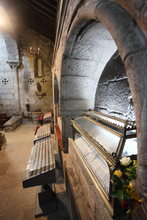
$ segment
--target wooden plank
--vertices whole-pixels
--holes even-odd
[[[48,0],[42,0],[42,2],[44,2],[48,5],[53,9],[57,9],[57,2],[52,0],[50,3]]]
[[[68,195],[68,196],[70,200],[70,205],[71,211],[75,218],[76,219],[89,220],[93,220],[93,213],[92,213],[90,208],[89,201],[87,201],[86,194],[88,192],[83,191],[83,189],[81,184],[79,181],[77,174],[73,168],[73,166],[70,155],[67,155],[63,158],[65,159],[64,164],[65,178],[65,182]]]
[[[50,14],[54,17],[56,17],[56,11],[53,11],[52,8],[51,10],[49,5],[47,6],[46,7],[43,3],[39,3],[39,1],[33,0],[30,2],[28,3],[31,4],[35,6],[37,6],[44,10],[45,11],[50,13],[48,14]]]
[[[32,26],[34,25],[36,21],[39,21],[40,21],[40,22],[45,24],[45,26],[49,25],[56,26],[56,18],[55,20],[51,20],[50,17],[46,17],[41,15],[41,14],[36,11],[32,11],[31,9],[27,9],[27,6],[24,11],[23,9],[22,12],[22,17],[26,20],[28,21],[28,15],[29,17],[29,22],[31,18],[31,22]],[[37,23],[40,24],[39,22]]]
[[[53,30],[50,28],[47,29],[49,30],[46,30],[42,27],[37,27],[36,26],[35,31],[39,33],[47,38],[48,38],[54,41],[55,39],[55,30]],[[30,27],[32,29],[33,28],[31,24],[29,23],[27,23],[26,26]]]
[[[27,4],[25,3],[21,6],[24,8],[28,11],[29,10],[31,10],[31,13],[35,13],[34,12],[40,15],[41,16],[42,15],[50,20],[52,20],[54,23],[55,19],[54,20],[53,16],[49,16],[51,15],[45,12],[41,9],[33,6],[31,4]]]
[[[55,130],[58,141],[59,147],[62,152],[63,149],[63,143],[62,138],[62,134],[58,125],[55,125]]]

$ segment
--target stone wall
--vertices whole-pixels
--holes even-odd
[[[7,63],[9,54],[11,47],[11,42],[5,44],[4,38],[1,36],[0,43],[1,51],[3,51],[0,56],[0,80],[1,85],[0,90],[1,90],[0,99],[0,109],[2,113],[6,113],[9,115],[19,114],[22,113],[27,116],[26,105],[29,102],[32,111],[39,110],[43,112],[52,111],[52,84],[51,65],[53,49],[53,44],[51,41],[37,33],[25,27],[24,28],[19,29],[17,35],[19,51],[21,51],[20,55],[20,59],[21,65],[13,70],[11,69]],[[42,76],[36,76],[36,63],[38,58],[41,58],[43,67]],[[38,57],[37,53],[37,49],[40,48],[40,53]],[[30,54],[30,47],[32,47],[32,54]]]
[[[106,65],[102,73],[101,77],[97,86],[97,89],[95,99],[95,110],[97,111],[101,111],[110,115],[112,115],[116,116],[120,118],[131,120],[135,120],[134,109],[128,81],[125,71],[124,65],[117,51],[111,58]]]
[[[2,33],[0,35],[0,52],[1,50],[0,57],[0,113],[7,113],[8,115],[12,115],[16,113],[18,113],[19,109],[18,104],[18,96],[17,83],[16,70],[12,70],[8,64],[7,62],[8,60],[8,55],[4,37]]]
[[[29,100],[31,111],[39,110],[39,109],[44,112],[51,111],[52,109],[52,87],[51,66],[53,48],[53,44],[51,41],[37,33],[34,32],[29,29],[25,29],[20,31],[19,38],[19,45],[22,49],[22,53],[21,57],[22,61],[21,67],[19,69],[19,79],[20,95],[20,99],[21,111],[23,111],[26,115],[26,108],[27,100]],[[40,77],[35,76],[36,69],[35,64],[35,60],[38,56],[29,53],[30,47],[32,47],[32,51],[37,53],[37,48],[40,48],[40,56],[42,61],[43,67],[43,77],[38,76]]]

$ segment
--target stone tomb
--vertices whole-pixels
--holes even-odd
[[[11,131],[18,127],[22,122],[22,117],[20,116],[14,116],[10,118],[4,125],[4,129],[6,132]]]

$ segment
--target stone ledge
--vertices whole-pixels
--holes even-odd
[[[72,216],[73,220],[77,218],[83,220],[92,220],[93,218],[90,208],[90,206],[86,198],[85,193],[83,190],[81,185],[78,179],[74,169],[73,170],[73,165],[69,154],[66,154],[62,153],[64,164],[64,169],[66,186],[68,197],[70,200],[70,206],[71,208],[70,213],[71,213],[75,216]],[[74,203],[74,207],[73,205]],[[76,218],[75,217],[76,215]]]

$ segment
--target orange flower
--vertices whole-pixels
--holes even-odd
[[[115,170],[114,175],[115,175],[120,178],[121,176],[122,178],[122,171],[120,170]]]

